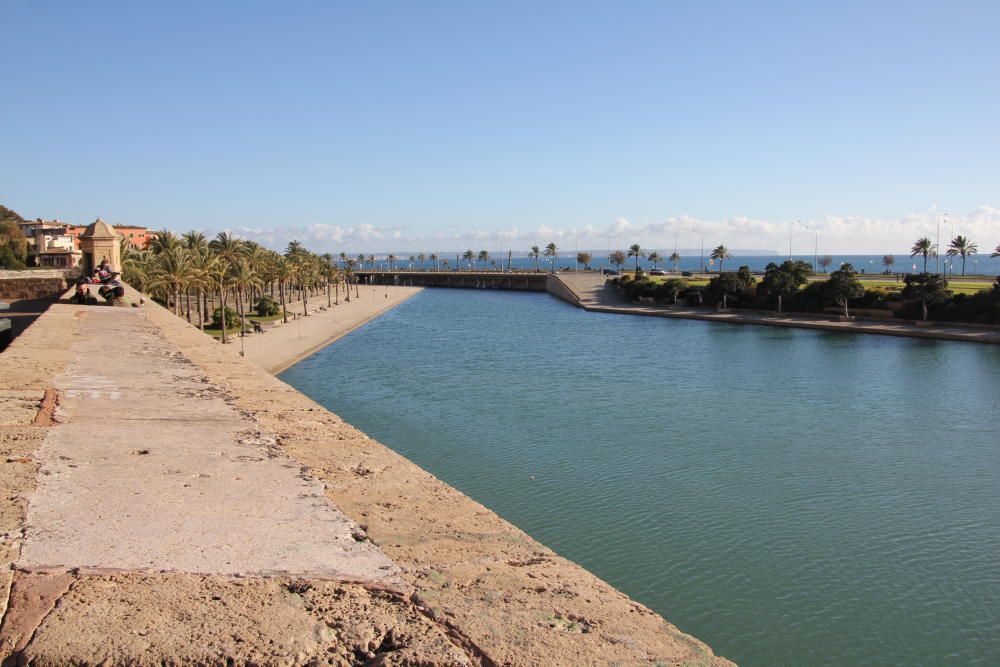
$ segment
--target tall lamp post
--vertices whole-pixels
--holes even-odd
[[[805,225],[804,228],[814,230],[814,253],[813,272],[817,271],[818,263],[818,228],[814,225]]]
[[[701,272],[705,272],[704,261],[704,234],[700,231],[701,244],[700,257],[700,268]]]

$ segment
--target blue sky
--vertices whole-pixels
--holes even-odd
[[[87,222],[93,219],[175,229],[232,230],[277,246],[296,236],[318,250],[447,249],[582,238],[580,245],[671,244],[676,230],[684,247],[720,243],[743,248],[786,249],[790,223],[797,243],[810,246],[818,229],[822,252],[900,252],[947,211],[951,225],[991,248],[1000,241],[1000,2],[681,3],[677,2],[211,2],[131,3],[0,0],[7,51],[0,64],[5,100],[0,110],[0,202],[28,216]]]

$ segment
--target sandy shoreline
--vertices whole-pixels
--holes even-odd
[[[341,296],[340,303],[325,311],[318,310],[319,306],[325,306],[327,302],[325,297],[310,298],[310,315],[266,330],[265,334],[249,334],[243,340],[246,358],[273,374],[277,374],[415,295],[423,289],[418,287],[374,287],[360,286],[360,297],[353,297],[349,303]],[[231,344],[234,348],[239,349],[241,339],[234,337]]]

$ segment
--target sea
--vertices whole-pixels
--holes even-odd
[[[429,289],[289,369],[280,377],[353,424],[642,603],[745,667],[784,665],[1000,665],[1000,350],[990,345],[588,313],[544,294],[481,290]]]
[[[793,259],[808,262],[818,272],[835,270],[848,262],[860,273],[911,273],[924,271],[923,258],[900,254],[893,255],[893,262],[887,265],[883,262],[885,255],[825,255],[831,259],[829,266],[824,269],[818,262],[824,255],[793,255]],[[733,257],[722,262],[722,269],[734,271],[745,265],[755,272],[762,272],[770,262],[779,264],[790,257],[773,254],[742,255],[733,252]],[[676,265],[665,261],[657,263],[660,268],[690,271],[719,270],[721,263],[695,251],[680,251],[681,259]],[[987,253],[966,258],[965,275],[970,276],[1000,276],[1000,257],[993,258]],[[927,271],[945,273],[950,277],[962,277],[962,262],[960,257],[928,257]],[[560,252],[553,263],[551,258],[541,257],[536,264],[541,269],[573,270],[585,267],[576,263],[576,254],[572,252]],[[398,270],[432,269],[435,265],[427,259],[422,264],[419,260],[409,261],[410,253],[399,253],[393,265]],[[516,270],[534,269],[536,261],[522,254],[509,257],[509,266]],[[592,251],[592,269],[617,268],[609,263],[607,251]],[[461,259],[461,254],[441,254],[448,262],[447,269],[469,268],[469,262]],[[472,269],[500,269],[499,252],[485,262],[472,261]],[[386,254],[375,255],[377,268],[387,268]],[[647,270],[654,267],[647,257],[639,260],[639,266]],[[635,260],[630,258],[622,268],[635,268]],[[508,268],[508,255],[503,253],[503,268]],[[659,251],[664,258],[669,257],[672,251]]]

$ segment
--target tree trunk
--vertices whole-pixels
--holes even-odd
[[[244,333],[242,324],[244,311],[243,306],[243,290],[238,288],[236,293],[237,303],[237,312],[241,323],[240,327],[239,336],[242,337]]]
[[[782,296],[780,293],[778,296],[778,313],[782,313]]]
[[[727,307],[727,296],[728,296],[725,292],[723,295],[723,309],[726,309]]]
[[[191,323],[191,294],[190,289],[185,290],[186,314],[187,323]]]
[[[285,286],[284,281],[279,281],[279,293],[283,316],[283,323],[287,324],[288,320],[285,293]]]
[[[928,308],[926,300],[921,302],[923,313],[923,321],[927,322],[928,316]]]
[[[303,305],[303,316],[308,316],[307,303],[308,296],[307,291],[304,286],[299,290],[302,295]]]
[[[197,297],[197,302],[199,309],[199,329],[204,332],[204,316],[205,314],[202,305],[204,299],[204,295],[203,291],[199,286]]]
[[[225,289],[221,287],[219,288],[220,306],[220,317],[222,334],[221,336],[223,344],[227,343],[226,325],[227,326],[225,315]]]

